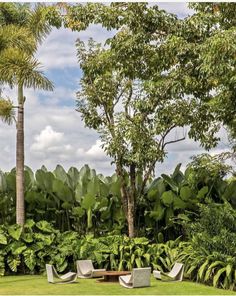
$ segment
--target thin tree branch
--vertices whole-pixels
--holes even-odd
[[[163,144],[163,149],[166,145],[170,144],[182,141],[186,139],[186,137],[184,137],[174,140],[166,142]]]

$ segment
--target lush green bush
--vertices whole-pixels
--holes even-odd
[[[135,238],[131,239],[125,236],[113,235],[104,237],[94,238],[91,234],[84,237],[79,236],[77,232],[69,231],[62,233],[55,229],[46,221],[40,221],[36,223],[32,220],[27,220],[23,233],[21,226],[16,225],[6,226],[2,225],[0,229],[0,272],[2,275],[8,273],[39,273],[45,270],[45,264],[50,263],[56,265],[57,270],[61,272],[67,269],[75,269],[74,263],[77,259],[92,259],[96,267],[103,267],[113,270],[130,270],[134,267],[138,267],[151,266],[162,270],[170,269],[176,257],[178,241],[171,241],[166,244],[151,244],[147,238]]]
[[[35,173],[29,168],[25,167],[25,187],[26,217],[35,221],[45,220],[51,223],[62,232],[72,230],[78,232],[81,236],[91,232],[96,236],[106,235],[110,233],[117,234],[127,233],[127,227],[120,199],[120,182],[115,173],[110,177],[105,177],[94,170],[85,165],[80,171],[72,167],[66,172],[61,166],[57,166],[55,170],[50,173],[44,166]],[[203,173],[203,169],[195,171],[195,167],[188,169],[182,174],[179,164],[171,175],[162,174],[159,178],[149,181],[146,187],[144,195],[137,198],[137,204],[135,224],[138,236],[145,236],[156,242],[164,242],[185,234],[182,225],[173,222],[179,215],[184,216],[187,212],[198,213],[198,204],[214,200],[217,191],[217,199],[222,201],[227,200],[236,206],[236,181],[227,182],[219,179],[219,173],[217,177],[217,183],[212,176],[205,180],[209,173]],[[15,198],[16,194],[15,175],[15,169],[8,173],[0,172],[0,224],[15,224]],[[201,175],[203,181],[194,185],[193,179],[199,180]],[[196,173],[196,179],[192,178]],[[215,186],[213,191],[211,184]]]
[[[189,236],[189,242],[180,244],[182,250],[180,256],[181,260],[185,262],[186,268],[186,272],[192,279],[219,287],[230,289],[236,289],[236,212],[228,202],[224,204],[216,204],[202,205],[200,208],[200,215],[196,222],[188,224],[186,226]]]

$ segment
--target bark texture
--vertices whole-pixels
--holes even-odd
[[[24,190],[24,107],[23,86],[19,84],[18,89],[18,107],[17,126],[16,149],[16,223],[23,226],[25,222],[25,213]]]

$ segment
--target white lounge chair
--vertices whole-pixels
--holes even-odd
[[[184,265],[181,263],[175,263],[171,271],[168,273],[163,272],[156,270],[153,271],[153,274],[156,279],[164,280],[169,281],[182,281],[183,279],[184,269]]]
[[[61,283],[59,284],[66,283],[71,283],[76,281],[77,277],[77,273],[73,272],[69,272],[61,276],[59,276],[53,265],[47,264],[46,265],[46,269],[48,282],[51,283]]]
[[[94,267],[91,260],[78,260],[76,261],[77,271],[77,276],[80,278],[93,278],[100,277],[103,275],[98,275],[102,272],[106,271],[106,269],[94,269]]]
[[[121,276],[119,278],[119,283],[126,288],[131,288],[146,287],[150,286],[151,267],[150,269],[150,267],[146,268],[134,268],[132,271],[131,275]]]

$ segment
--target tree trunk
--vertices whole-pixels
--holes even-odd
[[[127,187],[125,179],[124,173],[118,162],[116,162],[116,172],[119,178],[120,178],[121,184],[120,190],[121,194],[121,198],[122,206],[124,213],[127,219],[127,216],[128,199],[127,194]]]
[[[17,127],[16,150],[16,223],[23,226],[25,222],[25,216],[24,193],[24,104],[23,89],[23,85],[19,85],[18,88],[18,108]]]
[[[122,206],[124,211],[128,226],[128,236],[131,238],[135,237],[134,217],[135,211],[135,191],[136,193],[135,186],[135,166],[130,165],[130,180],[131,184],[129,189],[127,184],[126,184],[124,172],[118,162],[116,164],[116,172],[119,177],[120,177],[121,183],[121,187],[120,192],[121,190],[121,196]]]
[[[130,167],[130,188],[128,196],[128,213],[127,217],[128,227],[129,237],[131,238],[135,237],[135,204],[136,186],[136,174],[135,169],[136,169],[134,164],[131,164]]]
[[[134,203],[132,197],[131,199],[131,195],[129,195],[128,200],[128,213],[127,217],[128,227],[128,234],[130,238],[131,238],[135,237],[135,233],[134,220]]]

